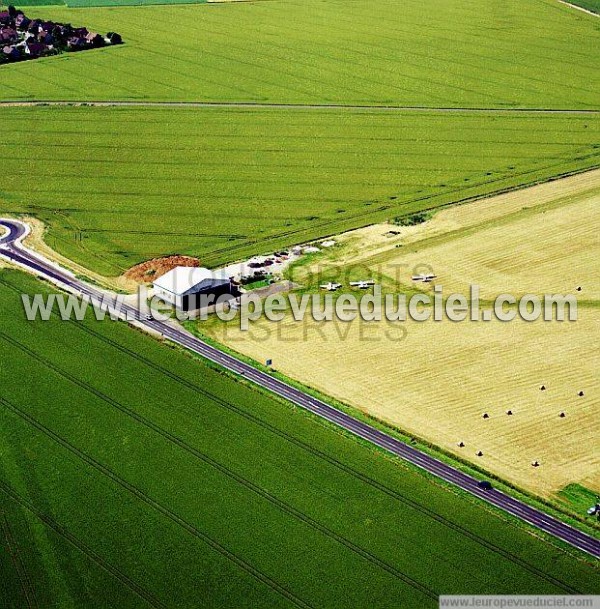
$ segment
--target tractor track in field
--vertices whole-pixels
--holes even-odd
[[[172,101],[129,101],[107,100],[103,101],[65,100],[34,100],[28,101],[8,100],[0,102],[0,108],[37,107],[91,107],[108,108],[113,107],[136,108],[201,108],[261,110],[261,109],[272,110],[319,111],[329,110],[342,111],[391,112],[447,113],[454,114],[472,113],[507,114],[515,113],[524,114],[585,115],[600,115],[600,108],[580,109],[542,108],[533,108],[517,107],[513,108],[459,107],[401,106],[377,104],[366,105],[356,104],[318,104],[251,102]]]
[[[0,403],[8,410],[29,424],[96,470],[111,480],[183,529],[192,536],[204,542],[240,568],[293,604],[304,609],[312,609],[310,605],[271,578],[203,532],[191,523],[145,493],[141,489],[122,478],[114,471],[77,447],[36,419],[4,398],[0,397]]]
[[[17,543],[11,529],[10,524],[5,512],[0,512],[0,529],[6,541],[7,549],[16,572],[24,596],[29,609],[33,609],[39,605],[36,599],[35,590],[30,577],[26,569]]]
[[[40,511],[27,499],[18,493],[11,485],[0,479],[0,492],[8,496],[14,501],[24,508],[60,537],[64,539],[102,569],[114,577],[140,598],[156,609],[167,609],[165,605],[145,589],[138,584],[119,569],[107,562],[98,554],[73,535],[66,529],[50,516]]]
[[[68,319],[67,323],[76,324],[78,329],[84,332],[157,372],[170,378],[185,387],[208,398],[222,407],[289,442],[324,462],[374,488],[415,511],[431,518],[441,525],[463,536],[482,547],[495,553],[521,567],[527,571],[571,593],[578,593],[573,587],[560,579],[549,576],[541,570],[512,553],[497,546],[492,542],[452,521],[440,514],[360,472],[359,471],[263,420],[259,417],[242,409],[234,404],[217,396],[138,353],[133,351],[92,329]],[[298,510],[227,468],[201,453],[181,440],[177,440],[185,449],[237,481],[242,480],[247,487],[289,513],[306,521],[304,517],[313,520]],[[0,279],[0,284],[20,294],[18,290],[9,282]],[[11,338],[20,349],[29,353],[29,349]],[[47,359],[41,358],[43,364],[53,366]],[[58,318],[58,314],[53,311],[52,315]],[[62,373],[53,367],[54,372]],[[153,426],[152,422],[142,417]]]
[[[392,565],[338,533],[239,474],[208,456],[162,427],[157,425],[149,419],[107,396],[87,383],[77,378],[51,363],[48,359],[41,356],[7,335],[0,332],[0,337],[58,374],[112,406],[139,423],[157,433],[169,442],[175,445],[267,501],[284,513],[297,519],[315,530],[341,544],[359,556],[399,579],[423,594],[437,600],[438,594],[420,582],[412,578]],[[555,580],[554,584],[572,593],[577,592],[572,587],[565,588],[565,583]],[[34,418],[29,416],[29,422],[33,424]],[[0,397],[0,403],[7,401]],[[12,410],[18,409],[12,405]],[[44,425],[43,428],[52,431]],[[119,475],[113,472],[115,476]]]
[[[213,249],[205,253],[203,259],[205,263],[216,263],[224,254],[234,258],[242,250],[260,242],[264,247],[270,242],[275,242],[294,239],[299,242],[311,240],[306,234],[316,228],[327,227],[319,239],[324,239],[335,236],[348,230],[347,226],[370,216],[384,212],[391,214],[402,215],[402,208],[417,202],[429,202],[443,196],[458,195],[464,190],[464,186],[458,186],[444,191],[428,193],[402,201],[398,201],[396,195],[385,199],[376,199],[371,202],[378,205],[367,211],[360,211],[337,221],[328,220],[306,227],[297,228],[259,239],[250,239],[238,244],[228,244],[223,247]],[[556,174],[546,179],[537,179],[533,177],[541,171],[560,167],[564,163],[561,161],[547,166],[530,168],[512,175],[525,179],[521,183],[515,186],[499,187],[488,192],[457,198],[451,198],[448,202],[437,204],[429,204],[420,209],[424,212],[432,212],[482,199],[486,199],[506,193],[525,189],[536,185],[587,172],[600,168],[600,162],[583,168]],[[500,176],[485,182],[471,184],[469,188],[478,188],[504,182],[507,176]],[[586,158],[600,157],[597,153],[586,154]]]

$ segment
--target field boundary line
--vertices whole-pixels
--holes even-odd
[[[589,15],[596,17],[600,17],[600,14],[594,12],[587,9],[583,7],[564,0],[558,0],[559,3],[571,8],[581,11]]]
[[[68,107],[79,108],[94,107],[155,108],[218,108],[229,109],[306,110],[311,111],[330,110],[384,112],[460,113],[541,114],[575,115],[579,114],[588,115],[600,114],[600,108],[584,108],[580,109],[558,108],[528,108],[524,107],[506,108],[499,107],[493,108],[486,107],[418,106],[399,106],[380,104],[367,105],[351,104],[319,104],[243,102],[195,101],[166,101],[72,100],[27,100],[23,101],[13,100],[0,101],[0,108],[37,107]]]
[[[460,239],[491,227],[508,225],[522,217],[524,211],[537,214],[541,214],[548,210],[554,210],[564,208],[579,202],[579,197],[589,196],[597,194],[599,190],[597,186],[592,186],[581,192],[567,194],[540,204],[524,209],[516,210],[504,215],[485,220],[469,226],[464,226],[439,234],[434,235],[415,241],[410,245],[421,249],[433,247]],[[384,263],[398,255],[394,250],[387,250],[362,258],[360,263],[369,264]],[[593,169],[589,172],[599,171],[597,169]],[[530,186],[534,188],[543,184]]]
[[[414,198],[387,204],[385,199],[379,199],[374,202],[384,205],[369,211],[364,211],[357,209],[357,212],[339,221],[321,222],[313,227],[295,229],[264,237],[259,243],[266,244],[270,242],[292,238],[302,241],[304,234],[322,226],[328,226],[330,230],[317,239],[321,240],[331,237],[336,237],[340,234],[354,229],[349,227],[358,228],[376,223],[381,220],[381,215],[384,211],[388,216],[392,214],[403,215],[402,209],[411,204],[434,200],[441,197],[455,194],[460,195],[462,189],[457,187],[445,192],[433,192]],[[515,192],[539,185],[550,183],[568,177],[600,169],[600,162],[592,165],[581,167],[545,177],[537,178],[511,186],[500,187],[490,191],[450,200],[444,203],[429,205],[419,210],[425,212],[431,212],[490,198],[504,194]],[[481,189],[488,185],[509,180],[516,176],[522,178],[529,175],[564,166],[565,162],[561,161],[550,165],[531,166],[509,177],[502,176],[489,181],[472,184],[468,189]],[[230,254],[233,259],[236,251],[244,251],[260,241],[251,238],[243,243],[216,248],[205,253],[202,259],[208,264],[223,255]],[[374,220],[357,225],[354,220],[361,222],[368,216],[374,216]],[[596,152],[585,156],[591,158],[600,156]],[[303,239],[310,242],[310,237]],[[339,227],[334,232],[333,227]]]

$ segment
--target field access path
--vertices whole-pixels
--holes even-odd
[[[549,515],[496,489],[484,489],[479,486],[479,480],[381,431],[254,367],[216,348],[178,328],[156,320],[148,319],[138,308],[125,304],[119,311],[132,323],[161,336],[246,379],[402,459],[525,522],[600,560],[600,540],[593,537]],[[25,247],[21,242],[29,231],[28,225],[16,220],[0,219],[0,225],[9,233],[0,238],[0,256],[68,291],[98,301],[105,297],[104,293]]]
[[[578,115],[600,114],[600,109],[564,109],[515,107],[517,108],[455,107],[411,106],[379,105],[334,104],[315,104],[240,102],[180,101],[103,101],[31,100],[29,101],[0,101],[0,107],[41,107],[45,106],[58,107],[74,107],[78,106],[95,107],[186,108],[256,109],[285,110],[337,110],[380,112],[404,112],[479,113],[502,114],[518,113],[531,114]]]

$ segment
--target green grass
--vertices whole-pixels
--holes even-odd
[[[509,524],[473,500],[455,494],[288,405],[275,400],[115,322],[26,322],[18,293],[47,291],[40,283],[15,271],[1,272],[0,309],[1,356],[0,445],[1,544],[12,551],[0,553],[4,597],[14,609],[27,606],[27,597],[35,597],[38,606],[75,607],[228,607],[339,606],[340,598],[351,607],[437,607],[434,595],[442,593],[591,593],[597,588],[598,570]]]
[[[493,0],[482,0],[475,11],[471,0],[396,1],[352,2],[345,0],[281,0],[217,4],[84,9],[44,8],[29,11],[31,15],[84,25],[102,32],[119,31],[126,43],[120,47],[4,66],[0,99],[141,100],[193,100],[406,105],[437,107],[599,108],[598,23],[592,18],[552,0],[508,0],[500,5]]]
[[[244,285],[243,287],[248,290],[252,290],[260,288],[269,286],[271,283],[270,279],[261,279]]]
[[[196,255],[210,266],[364,225],[598,165],[600,114],[580,115],[421,112],[264,108],[59,108],[1,108],[5,138],[0,142],[3,176],[0,192],[1,210],[33,213],[50,225],[49,243],[71,259],[109,276],[148,258],[173,253]],[[123,34],[126,45],[4,66],[0,100],[92,100],[253,102],[270,104],[354,104],[496,109],[525,108],[599,109],[598,27],[594,19],[551,0],[495,2],[484,0],[475,12],[468,0],[430,2],[379,0],[374,5],[356,2],[281,1],[160,7],[32,8],[30,14]]]
[[[580,514],[585,515],[590,507],[593,507],[599,500],[599,494],[579,484],[570,484],[563,489],[558,493],[559,499],[563,500],[568,505],[570,509],[575,510]]]
[[[0,273],[0,602],[11,607],[282,607],[287,606],[348,607],[436,607],[439,593],[595,593],[600,572],[498,517],[476,501],[448,489],[300,411],[116,323],[25,322],[17,292],[46,290],[18,272]],[[0,211],[34,214],[49,224],[48,243],[83,265],[111,276],[141,260],[169,253],[197,254],[208,266],[367,224],[598,165],[600,115],[398,112],[305,109],[2,108]],[[598,27],[593,18],[552,1],[468,2],[403,2],[281,1],[197,6],[123,7],[74,8],[32,7],[27,14],[123,34],[126,45],[1,67],[0,100],[125,100],[387,105],[468,108],[599,108]]]
[[[207,0],[22,0],[17,3],[17,7],[22,10],[35,6],[67,6],[71,8],[111,7],[126,6],[170,5],[189,4],[202,4],[207,2]]]
[[[23,1],[14,4],[18,9],[22,10],[27,13],[29,8],[29,7],[46,6],[64,6],[65,4],[64,0],[21,0]],[[7,5],[12,3],[8,2]]]
[[[36,107],[1,109],[4,137],[0,143],[3,178],[0,188],[1,211],[35,214],[50,226],[49,244],[70,258],[107,275],[116,275],[141,260],[172,253],[195,255],[210,266],[371,223],[548,178],[566,172],[600,164],[600,114],[570,116],[514,113],[491,115],[483,113],[393,112],[261,109]]]

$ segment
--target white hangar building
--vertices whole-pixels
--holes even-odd
[[[200,305],[200,297],[214,295],[214,300],[210,303],[213,304],[220,295],[232,293],[230,277],[223,271],[213,271],[200,267],[176,267],[153,282],[154,294],[168,303],[183,311],[190,311],[197,310]]]

